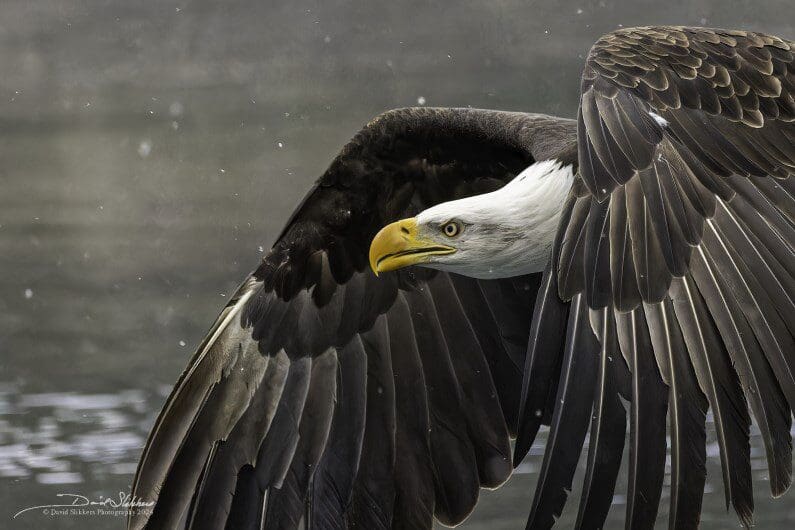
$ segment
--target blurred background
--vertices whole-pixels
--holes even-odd
[[[291,210],[342,145],[373,116],[389,108],[412,105],[485,107],[575,116],[582,59],[597,36],[623,25],[678,24],[755,29],[795,39],[792,0],[544,1],[493,0],[488,2],[243,0],[2,0],[0,7],[0,425],[0,528],[123,528],[123,518],[48,516],[33,511],[11,519],[23,507],[55,503],[59,492],[79,493],[93,499],[127,492],[146,434],[170,389],[229,294],[268,249]],[[510,529],[523,527],[543,445],[543,433],[529,458],[500,492],[487,492],[464,528]],[[758,529],[791,528],[795,519],[795,494],[771,502],[761,440],[755,435],[752,441]],[[726,513],[714,434],[710,433],[710,460],[703,528],[738,527],[736,516]],[[620,484],[607,527],[619,527],[626,501]],[[570,527],[578,501],[574,498],[559,527]],[[667,492],[663,493],[660,526],[667,529]]]

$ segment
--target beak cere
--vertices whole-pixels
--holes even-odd
[[[408,218],[390,224],[381,229],[372,240],[369,253],[369,259],[372,270],[377,275],[381,272],[390,271],[416,264],[428,262],[432,256],[455,253],[455,248],[427,239],[419,238],[416,218]]]

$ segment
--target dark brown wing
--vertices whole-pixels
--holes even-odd
[[[473,110],[403,109],[378,116],[343,149],[293,216],[272,250],[224,310],[169,398],[149,437],[136,476],[133,495],[156,503],[150,516],[142,512],[130,519],[130,528],[392,528],[431,528],[433,516],[448,524],[460,522],[474,507],[480,486],[499,486],[512,472],[509,437],[515,430],[528,327],[540,275],[496,281],[479,281],[421,269],[374,277],[366,260],[371,237],[384,225],[440,202],[496,189],[544,154],[549,143],[575,145],[575,123],[543,116]]]
[[[577,527],[601,527],[610,505],[627,423],[630,431],[627,528],[652,528],[662,491],[666,453],[666,414],[670,421],[672,468],[670,528],[695,528],[698,524],[705,477],[705,414],[711,408],[719,443],[727,505],[731,502],[744,524],[751,522],[753,505],[749,448],[750,406],[765,442],[773,496],[783,495],[792,482],[791,410],[795,407],[795,254],[795,101],[795,43],[756,33],[695,28],[655,27],[618,30],[603,37],[592,47],[583,74],[578,122],[579,173],[559,229],[558,240],[545,283],[548,295],[572,301],[570,316],[554,309],[558,301],[543,300],[536,304],[536,319],[545,318],[553,336],[532,333],[517,450],[522,457],[539,427],[535,411],[546,397],[534,390],[539,382],[532,369],[554,342],[566,352],[544,469],[528,527],[548,528],[563,506],[591,417],[588,469]],[[620,396],[632,400],[627,414],[619,403]],[[559,331],[568,325],[565,342]]]

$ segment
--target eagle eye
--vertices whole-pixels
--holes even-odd
[[[451,238],[457,236],[461,231],[461,226],[459,222],[455,221],[450,221],[442,226],[442,231],[444,235]]]

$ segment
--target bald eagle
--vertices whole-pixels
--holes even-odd
[[[525,455],[542,424],[550,428],[527,528],[550,528],[564,508],[585,440],[589,436],[576,528],[601,528],[609,510],[625,446],[628,442],[626,528],[652,528],[659,510],[668,447],[671,457],[669,528],[697,528],[705,482],[706,414],[714,416],[726,499],[745,526],[752,523],[753,504],[749,436],[752,413],[765,445],[772,496],[782,496],[792,483],[792,411],[795,407],[795,178],[795,43],[759,33],[679,27],[648,27],[618,30],[599,39],[586,58],[577,120],[534,114],[467,109],[408,108],[386,112],[371,122],[346,145],[296,210],[267,256],[226,305],[175,387],[150,434],[133,484],[133,498],[156,502],[151,510],[135,510],[128,527],[138,528],[431,528],[434,517],[446,526],[462,522],[474,508],[481,488],[499,487]]]

